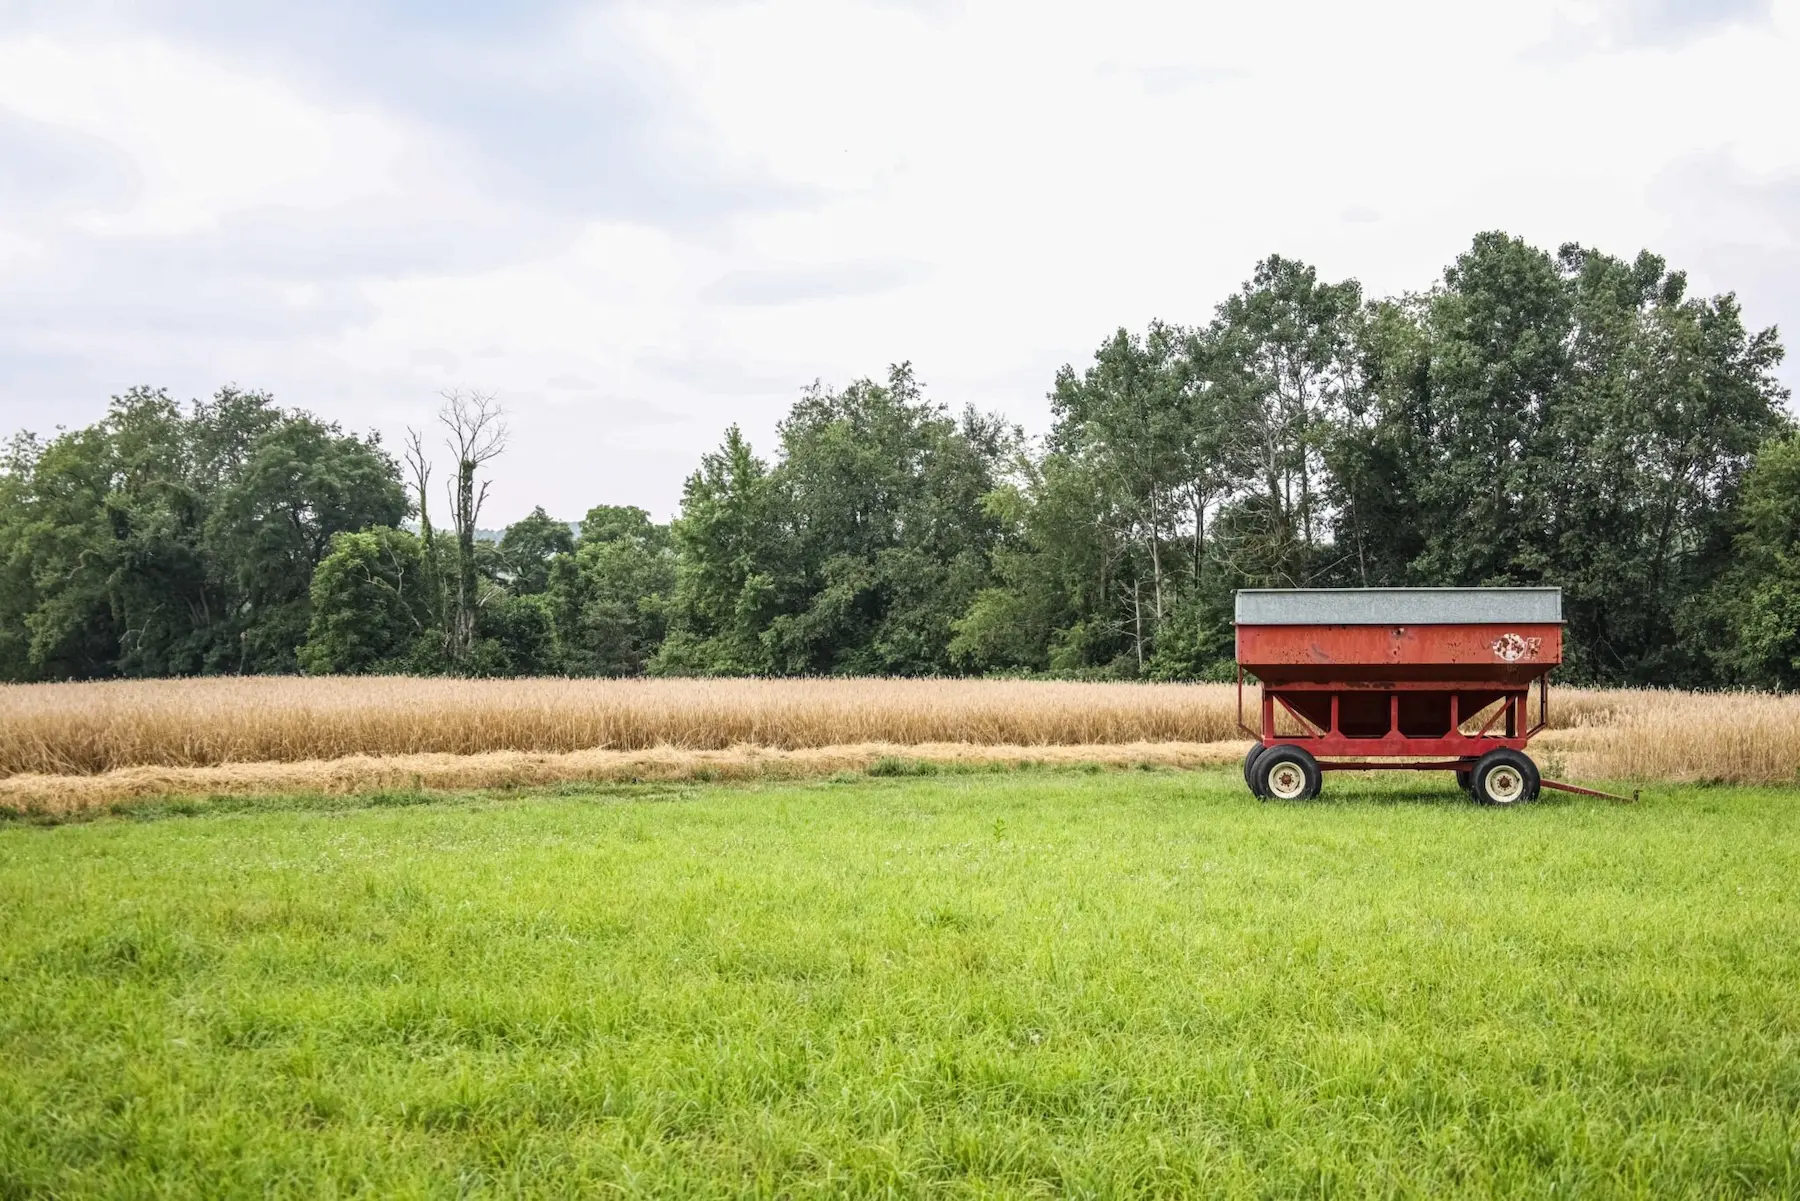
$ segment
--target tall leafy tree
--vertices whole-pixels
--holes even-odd
[[[338,427],[298,414],[270,428],[250,443],[237,476],[219,494],[205,525],[208,549],[229,571],[234,591],[246,609],[234,671],[284,671],[294,669],[294,648],[305,635],[310,619],[310,589],[314,573],[336,534],[378,527],[395,527],[407,515],[408,503],[395,463],[375,441],[344,435]]]
[[[788,558],[773,583],[781,611],[770,624],[766,641],[774,668],[792,674],[932,674],[949,670],[952,626],[987,580],[987,556],[998,527],[982,500],[994,487],[1010,433],[998,420],[967,410],[959,420],[925,397],[909,365],[899,364],[879,383],[865,378],[836,393],[816,386],[802,397],[781,427],[783,459],[772,480],[789,538]]]
[[[1236,401],[1230,411],[1244,424],[1238,453],[1248,460],[1230,551],[1238,577],[1267,586],[1299,586],[1316,581],[1322,569],[1318,552],[1330,519],[1330,490],[1324,459],[1329,431],[1360,387],[1355,341],[1363,301],[1357,281],[1321,282],[1313,267],[1273,254],[1257,264],[1250,280],[1219,306],[1209,331],[1204,370],[1217,390]]]
[[[1703,648],[1684,639],[1685,612],[1729,566],[1733,512],[1743,474],[1762,443],[1786,423],[1772,369],[1779,354],[1773,331],[1749,332],[1732,296],[1707,299],[1688,296],[1685,277],[1648,252],[1629,262],[1568,245],[1558,255],[1571,292],[1576,329],[1566,395],[1555,417],[1550,491],[1554,509],[1546,553],[1551,571],[1568,596],[1575,669],[1591,678],[1634,683],[1707,683],[1711,667]]]
[[[1707,684],[1716,658],[1694,632],[1707,624],[1689,611],[1725,569],[1738,484],[1758,445],[1786,422],[1772,369],[1782,353],[1773,331],[1747,331],[1733,297],[1690,298],[1684,277],[1650,253],[1628,262],[1570,245],[1553,256],[1501,234],[1483,234],[1448,270],[1440,287],[1425,296],[1377,305],[1363,327],[1364,387],[1329,442],[1339,544],[1349,546],[1364,582],[1436,585],[1559,584],[1566,594],[1568,671],[1575,677],[1604,682]]]
[[[1133,638],[1140,662],[1175,600],[1166,559],[1176,528],[1179,490],[1188,480],[1186,452],[1190,441],[1181,396],[1184,372],[1178,363],[1183,331],[1155,322],[1143,339],[1121,328],[1096,352],[1092,365],[1079,375],[1068,365],[1059,370],[1051,397],[1056,423],[1051,445],[1062,451],[1086,458],[1115,485],[1109,492],[1120,502],[1110,515],[1122,540],[1142,554],[1143,570],[1120,573],[1120,581],[1128,590]]]
[[[6,643],[6,669],[14,679],[295,670],[294,648],[306,631],[311,575],[333,533],[399,521],[405,508],[390,459],[373,443],[279,408],[264,394],[228,389],[185,408],[161,391],[138,388],[115,399],[103,421],[45,442],[19,440],[6,465],[8,502],[0,518],[0,538],[9,577],[3,600],[20,635]]]
[[[1133,549],[1115,515],[1126,503],[1111,493],[1115,482],[1088,457],[1058,451],[1036,463],[1025,461],[1012,479],[990,493],[985,506],[999,524],[990,584],[976,593],[965,613],[952,624],[956,634],[949,648],[955,662],[966,670],[984,671],[1025,669],[1070,672],[1137,659],[1137,612],[1121,607],[1120,576],[1130,578]]]
[[[651,522],[645,510],[632,506],[597,506],[582,520],[580,539],[571,552],[557,556],[551,567],[547,593],[554,618],[560,666],[571,674],[612,676],[641,674],[664,640],[676,577],[676,558],[668,527]]]
[[[976,664],[1009,643],[999,637],[999,614],[1041,607],[1047,595],[1079,599],[1062,636],[1040,653],[1058,664],[1157,674],[1191,675],[1227,651],[1230,589],[1240,583],[1293,584],[1318,579],[1329,559],[1323,540],[1331,495],[1324,457],[1329,431],[1361,377],[1353,346],[1360,318],[1360,287],[1353,281],[1328,285],[1306,265],[1272,255],[1216,312],[1210,325],[1190,331],[1154,321],[1142,337],[1120,329],[1098,349],[1086,369],[1062,368],[1051,397],[1056,418],[1043,471],[1021,495],[1027,515],[996,565],[997,575],[1021,582],[985,592],[960,625],[958,650]],[[1045,592],[1046,578],[1065,579],[1076,565],[1090,574],[1080,587]],[[1073,494],[1058,495],[1059,483],[1086,480]],[[1118,658],[1121,637],[1130,647],[1127,661]],[[1020,659],[1016,644],[1004,656]]]
[[[773,665],[761,635],[776,612],[774,574],[785,574],[788,545],[783,536],[783,512],[767,464],[756,456],[736,425],[731,426],[719,450],[703,455],[700,468],[686,481],[680,515],[671,527],[671,536],[679,557],[667,639],[656,653],[651,670],[667,674],[769,674]]]
[[[1418,583],[1414,564],[1421,559],[1431,527],[1416,489],[1415,473],[1431,469],[1430,443],[1436,426],[1430,377],[1433,349],[1426,316],[1429,299],[1415,295],[1376,301],[1367,308],[1359,324],[1356,354],[1362,386],[1345,391],[1340,418],[1326,432],[1322,453],[1330,478],[1327,497],[1332,507],[1333,546],[1339,551],[1341,568],[1329,582],[1364,586]]]
[[[1707,607],[1691,620],[1707,640],[1724,678],[1753,686],[1793,691],[1800,688],[1800,435],[1791,431],[1765,445],[1745,480],[1741,507],[1737,513],[1733,563],[1709,592]]]
[[[129,517],[115,506],[114,485],[120,476],[115,448],[104,423],[62,434],[46,444],[26,434],[14,439],[7,458],[6,510],[0,520],[8,580],[0,626],[8,640],[8,677],[15,680],[96,678],[117,674],[122,623],[114,599],[120,533],[129,534]]]
[[[1573,329],[1571,296],[1551,256],[1517,238],[1485,233],[1445,272],[1444,285],[1428,310],[1433,342],[1429,373],[1433,424],[1430,469],[1414,475],[1427,528],[1419,569],[1430,580],[1474,584],[1536,583],[1545,567],[1540,550],[1548,533],[1549,480],[1545,475],[1546,433],[1566,382]]]
[[[314,574],[311,586],[311,611],[306,639],[297,650],[298,663],[309,674],[366,674],[403,672],[413,666],[422,648],[429,649],[431,611],[425,592],[421,540],[408,532],[386,527],[336,535]]]
[[[545,592],[549,585],[552,565],[557,556],[572,553],[574,549],[574,535],[568,523],[550,517],[541,506],[526,517],[506,528],[499,542],[499,567],[514,595],[527,595]]]
[[[859,380],[841,391],[809,388],[780,427],[782,458],[772,470],[755,457],[736,429],[689,481],[673,535],[681,557],[668,637],[656,660],[657,671],[801,674],[927,674],[951,670],[952,625],[987,581],[988,555],[999,525],[983,506],[1013,436],[999,421],[970,411],[959,420],[924,397],[909,365],[892,367],[885,381]]]

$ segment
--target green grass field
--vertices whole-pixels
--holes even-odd
[[[57,827],[0,825],[0,1195],[842,1194],[1757,1196],[1800,1195],[1800,795],[1725,788],[1652,791],[1639,806],[1556,800],[1509,812],[1472,807],[1445,784],[1332,782],[1325,802],[1258,805],[1231,773],[1021,773],[451,799],[238,802]]]

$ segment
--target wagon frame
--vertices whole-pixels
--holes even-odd
[[[1572,792],[1592,792],[1543,778],[1525,752],[1529,741],[1548,724],[1550,671],[1562,662],[1561,592],[1558,588],[1380,589],[1244,589],[1236,597],[1237,723],[1257,744],[1246,759],[1245,776],[1252,790],[1267,797],[1274,759],[1295,765],[1282,780],[1309,795],[1317,792],[1319,773],[1346,770],[1451,770],[1476,799],[1505,803],[1533,798],[1540,785]],[[1262,689],[1257,727],[1244,721],[1244,681],[1253,674]],[[1280,730],[1279,715],[1286,714],[1296,729]]]

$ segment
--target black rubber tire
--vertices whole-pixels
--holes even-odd
[[[1290,801],[1309,800],[1318,796],[1321,788],[1322,774],[1315,758],[1303,748],[1291,745],[1279,745],[1267,749],[1256,759],[1255,772],[1259,795],[1271,799]],[[1292,773],[1284,772],[1278,778],[1274,774],[1287,766],[1299,768],[1298,788],[1287,782],[1294,780]]]
[[[1267,800],[1266,795],[1259,791],[1258,780],[1255,771],[1255,764],[1265,749],[1260,742],[1254,744],[1246,754],[1243,770],[1246,785],[1254,796],[1261,800]]]
[[[1525,803],[1537,799],[1541,785],[1541,776],[1534,762],[1521,752],[1503,748],[1485,753],[1476,763],[1472,773],[1472,794],[1478,803],[1497,805]]]
[[[1456,781],[1460,789],[1473,798],[1473,770],[1460,770],[1455,772]]]

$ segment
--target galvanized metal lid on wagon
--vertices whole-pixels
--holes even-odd
[[[1240,625],[1392,625],[1561,624],[1561,588],[1533,587],[1529,588],[1374,588],[1352,589],[1243,589],[1236,592],[1236,622]]]

